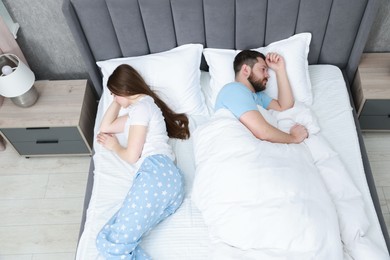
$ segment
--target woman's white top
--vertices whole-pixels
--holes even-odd
[[[145,157],[153,155],[158,154],[166,155],[174,161],[175,157],[171,147],[168,143],[169,138],[167,133],[166,126],[163,115],[161,110],[154,102],[153,98],[147,95],[140,98],[138,102],[132,105],[128,109],[128,118],[125,127],[125,133],[129,133],[129,127],[132,125],[139,125],[147,127],[147,131],[146,138],[140,159],[138,160],[136,164],[140,165]],[[125,137],[128,139],[128,136]]]

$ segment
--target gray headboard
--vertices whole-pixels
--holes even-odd
[[[63,10],[85,62],[97,94],[101,95],[101,74],[94,62],[113,58],[144,55],[164,51],[186,43],[200,43],[207,47],[233,49],[242,49],[265,46],[274,41],[284,39],[301,32],[312,32],[312,38],[309,56],[309,64],[332,64],[341,67],[350,83],[354,76],[378,7],[378,0],[64,0]],[[202,69],[207,68],[203,62]]]

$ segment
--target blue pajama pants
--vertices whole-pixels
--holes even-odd
[[[119,211],[110,219],[97,236],[96,245],[101,255],[110,260],[123,259],[129,260],[152,259],[138,245],[141,241],[143,235],[149,231],[160,222],[176,211],[183,201],[184,193],[182,176],[180,171],[168,156],[162,155],[154,155],[146,158],[139,169],[134,179],[133,184],[128,193]]]

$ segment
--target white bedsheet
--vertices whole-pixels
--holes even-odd
[[[340,156],[356,185],[363,196],[370,224],[367,235],[384,250],[386,247],[376,215],[365,178],[358,141],[356,133],[347,91],[340,72],[336,67],[325,65],[317,65],[309,67],[314,96],[313,110],[319,119],[319,124],[323,135],[332,147]],[[208,259],[211,252],[210,240],[208,236],[208,231],[197,208],[193,205],[190,196],[195,169],[191,139],[187,141],[176,141],[172,142],[177,159],[177,163],[184,173],[186,184],[186,199],[177,212],[166,220],[161,223],[146,237],[142,243],[143,248],[154,258],[164,260],[181,259]],[[95,171],[92,196],[87,213],[87,218],[84,231],[79,242],[76,259],[81,260],[99,259],[97,253],[95,245],[96,235],[104,224],[117,210],[131,185],[134,169],[122,162],[113,154],[105,150],[95,141],[94,145],[95,153],[94,157]],[[100,102],[95,128],[95,136],[102,116],[109,103],[109,94],[105,93]],[[191,117],[190,122],[192,131],[207,119]],[[207,75],[203,72],[202,83],[207,82]]]

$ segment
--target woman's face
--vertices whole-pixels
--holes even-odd
[[[119,96],[112,93],[110,94],[112,94],[115,101],[116,102],[123,108],[126,108],[133,104],[135,104],[141,96],[141,94],[134,95],[128,96]]]

